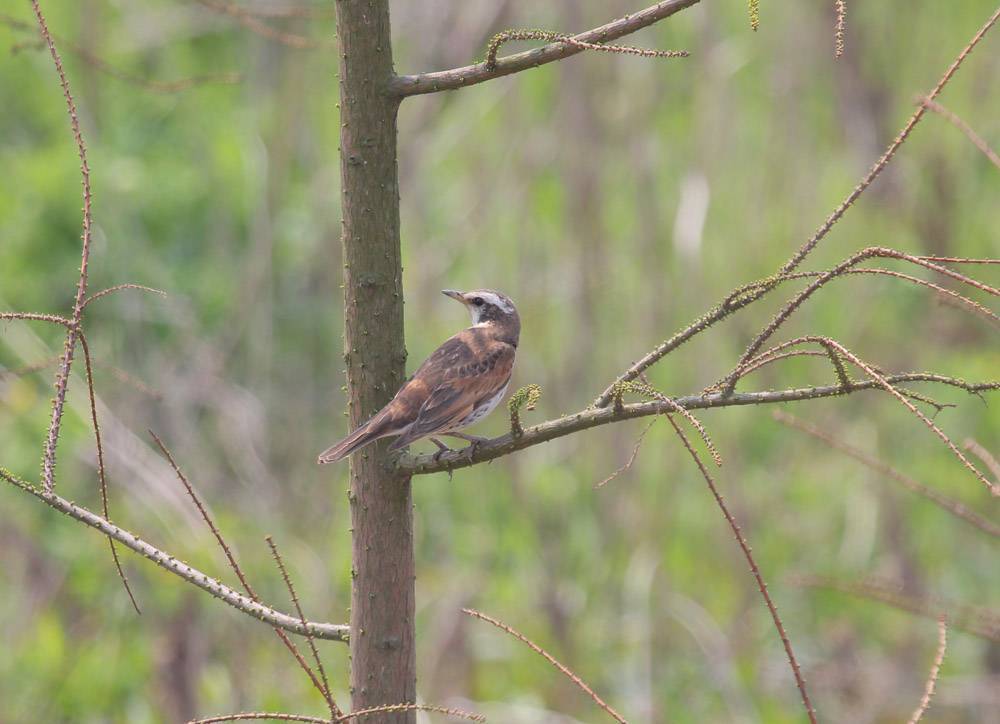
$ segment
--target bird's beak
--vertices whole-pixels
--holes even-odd
[[[467,303],[464,296],[461,292],[454,290],[446,289],[442,290],[442,294],[458,301],[466,305]]]

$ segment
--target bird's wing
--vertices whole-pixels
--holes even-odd
[[[442,381],[431,390],[430,394],[420,408],[415,420],[405,433],[394,443],[393,448],[402,447],[417,439],[451,429],[481,404],[495,395],[508,383],[514,360],[515,350],[511,345],[500,342],[493,342],[463,364],[449,367],[441,371]],[[421,375],[419,370],[413,381],[432,375]]]

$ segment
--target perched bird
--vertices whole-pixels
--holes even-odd
[[[397,450],[428,436],[443,452],[450,449],[435,436],[447,435],[467,440],[474,445],[485,439],[463,434],[459,430],[484,418],[500,403],[508,388],[520,331],[520,319],[512,301],[505,295],[493,290],[477,290],[464,293],[452,290],[443,290],[443,294],[462,303],[471,312],[472,326],[451,337],[433,352],[407,381],[386,406],[351,434],[322,453],[317,460],[321,464],[336,462],[368,444],[384,437],[398,436],[389,449]]]

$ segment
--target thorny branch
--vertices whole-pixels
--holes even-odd
[[[781,410],[775,410],[772,414],[775,419],[788,427],[802,431],[822,441],[832,448],[839,451],[856,460],[909,490],[925,498],[944,510],[972,525],[983,532],[995,538],[1000,538],[1000,526],[970,510],[963,504],[948,497],[929,487],[865,452],[846,443],[814,425],[799,419]],[[967,443],[965,449],[970,449]]]
[[[878,380],[853,380],[849,389],[839,384],[734,394],[727,397],[719,393],[691,395],[672,398],[672,405],[657,400],[622,405],[619,409],[613,407],[590,408],[524,429],[520,437],[509,433],[478,444],[471,455],[464,450],[443,453],[435,459],[433,454],[403,455],[395,462],[399,470],[412,475],[427,474],[458,469],[495,459],[514,452],[583,430],[618,421],[663,414],[675,411],[675,406],[690,410],[791,402],[846,395],[864,390],[885,389]],[[961,389],[971,394],[1000,390],[1000,381],[970,383],[959,379],[926,372],[912,372],[885,376],[883,380],[892,385],[913,382],[934,382]]]
[[[905,594],[901,585],[873,579],[858,581],[844,581],[825,576],[813,575],[799,575],[788,577],[789,585],[805,588],[831,590],[868,600],[876,601],[897,609],[935,620],[944,612],[952,626],[973,635],[1000,643],[1000,613],[979,607],[975,607],[930,597],[916,597]]]
[[[491,624],[520,641],[541,656],[579,688],[610,716],[621,724],[627,724],[625,719],[599,696],[577,675],[571,670],[552,656],[549,652],[510,626],[495,618],[474,609],[462,608],[463,613]]]
[[[756,301],[773,290],[779,281],[779,276],[794,271],[816,246],[822,241],[837,222],[882,172],[925,114],[925,106],[921,105],[910,118],[883,154],[864,177],[817,230],[783,265],[776,276],[736,289],[703,316],[657,346],[629,367],[616,381],[609,385],[593,403],[596,407],[605,407],[612,401],[615,384],[636,378],[643,372],[675,349],[736,311]],[[964,61],[1000,17],[999,7],[961,51],[932,90],[927,96],[927,100],[934,100],[942,91]]]
[[[298,617],[281,613],[238,592],[145,541],[129,531],[110,522],[105,518],[68,500],[19,478],[0,466],[0,477],[16,487],[38,498],[54,509],[78,521],[95,529],[156,564],[242,612],[269,624],[303,636],[307,631],[316,638],[341,641],[348,641],[349,627],[344,625],[310,622],[304,627]]]
[[[943,615],[938,618],[938,643],[934,659],[925,685],[925,689],[919,704],[907,724],[918,724],[929,707],[934,691],[947,646],[947,619]]]
[[[401,75],[390,79],[389,92],[399,97],[431,93],[465,87],[532,68],[578,54],[593,45],[600,45],[635,32],[655,23],[699,2],[699,0],[664,0],[645,9],[628,15],[594,29],[571,36],[571,41],[561,40],[536,49],[498,58],[492,66],[485,61],[477,64],[449,70],[412,75]]]

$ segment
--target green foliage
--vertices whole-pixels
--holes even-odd
[[[496,286],[516,300],[524,325],[515,376],[511,418],[537,403],[539,422],[585,406],[634,359],[709,309],[735,287],[772,274],[847,194],[994,6],[979,0],[959,4],[852,3],[845,57],[833,60],[832,3],[769,3],[757,34],[748,31],[745,4],[701,4],[647,31],[637,45],[691,50],[684,62],[590,54],[440,97],[407,99],[399,120],[409,371],[466,321],[436,290]],[[346,622],[351,576],[346,464],[316,468],[315,453],[344,433],[336,49],[299,51],[257,36],[195,4],[46,0],[51,28],[133,75],[161,80],[238,71],[241,85],[198,85],[177,94],[155,94],[110,77],[64,50],[92,161],[96,226],[91,289],[129,281],[167,290],[167,299],[127,290],[96,302],[88,312],[103,430],[108,441],[112,519],[231,585],[234,579],[167,467],[147,445],[146,427],[159,433],[207,502],[263,599],[291,610],[262,536],[274,535],[309,617]],[[467,696],[496,722],[544,720],[548,710],[595,722],[600,713],[534,654],[458,611],[465,604],[497,616],[545,646],[634,721],[801,721],[801,711],[783,652],[742,557],[700,476],[665,424],[650,431],[632,469],[598,491],[592,486],[628,459],[642,420],[583,432],[472,469],[415,479],[420,696],[429,703]],[[957,601],[997,607],[996,544],[926,502],[890,486],[872,472],[771,420],[768,409],[732,408],[698,414],[726,461],[717,481],[759,559],[824,721],[905,720],[917,702],[935,644],[935,624],[868,601],[790,585],[792,575],[811,572],[851,580],[873,573]],[[322,713],[322,703],[270,631],[127,552],[122,560],[145,613],[137,618],[117,580],[105,540],[4,483],[0,491],[1,720],[158,723],[246,708]],[[50,58],[27,47],[0,59],[0,308],[64,313],[71,304],[80,237],[78,165]],[[931,115],[920,124],[887,171],[833,230],[806,267],[823,270],[871,243],[923,254],[1000,257],[996,218],[1000,174],[955,128]],[[828,334],[886,370],[933,370],[974,380],[996,377],[1000,355],[991,325],[896,279],[857,276],[833,282],[796,312],[785,334]],[[880,391],[788,408],[979,511],[988,507],[981,487],[920,423]],[[37,479],[54,369],[7,375],[59,352],[61,331],[0,321],[0,462],[22,478]],[[478,56],[494,28],[479,3],[393,3],[399,72],[464,65]],[[650,386],[670,396],[698,392],[724,375],[796,284],[668,355],[648,373]],[[983,720],[991,645],[955,630],[933,712],[953,722]],[[100,506],[83,378],[74,377],[59,460],[58,490],[84,506]],[[1000,68],[995,35],[972,56],[941,101],[1000,147],[994,87]],[[935,417],[956,442],[971,436],[998,453],[1000,410],[956,390],[918,389],[957,406]],[[607,3],[521,4],[503,22],[572,31],[609,21]],[[776,389],[831,381],[828,359],[791,358],[754,372],[739,389]],[[347,703],[347,649],[320,644],[338,697]],[[268,21],[314,37],[333,37],[331,18]],[[500,412],[470,432],[503,435],[509,422]],[[30,38],[0,24],[4,48]],[[971,272],[996,286],[994,270]]]

